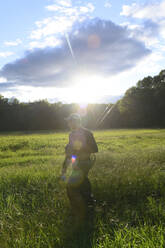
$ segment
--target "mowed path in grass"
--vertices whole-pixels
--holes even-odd
[[[91,228],[78,235],[73,234],[69,203],[66,195],[65,184],[59,180],[60,171],[64,156],[64,148],[68,140],[68,133],[45,132],[35,133],[12,133],[0,134],[0,242],[0,248],[5,248],[9,247],[22,248],[72,247],[78,248],[115,247],[156,247],[160,248],[165,246],[165,233],[164,229],[165,225],[165,130],[160,129],[150,130],[114,130],[98,131],[94,133],[99,149],[97,156],[97,161],[89,176],[92,183],[93,190],[96,200],[95,217]]]

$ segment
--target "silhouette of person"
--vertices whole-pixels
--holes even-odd
[[[75,220],[75,224],[77,227],[82,225],[86,219],[89,207],[93,205],[93,198],[91,192],[91,184],[88,178],[88,173],[95,161],[96,160],[91,158],[91,154],[98,152],[98,148],[92,132],[81,126],[81,117],[77,114],[72,114],[66,119],[68,124],[71,130],[69,137],[69,142],[65,148],[66,157],[62,167],[62,178],[64,179],[69,164],[72,164],[72,172],[68,180],[67,185],[67,193]]]

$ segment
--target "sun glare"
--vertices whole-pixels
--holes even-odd
[[[94,77],[88,76],[79,76],[81,77],[76,77],[74,80],[73,87],[69,89],[68,88],[68,93],[67,100],[71,102],[82,103],[96,103],[99,98],[103,95],[105,94],[105,89],[101,86],[103,86],[102,83],[104,79],[103,78],[92,76]]]
[[[79,75],[81,76],[74,77],[70,83],[70,87],[64,88],[58,88],[44,87],[46,88],[39,87],[35,88],[30,86],[19,86],[19,90],[22,92],[20,96],[19,94],[19,99],[23,101],[34,101],[43,99],[47,99],[52,102],[56,101],[60,101],[66,103],[77,103],[81,105],[81,106],[85,106],[89,103],[97,103],[104,102],[104,99],[107,99],[107,96],[113,96],[119,95],[118,91],[119,92],[121,88],[121,79],[120,77],[117,81],[113,78],[106,79],[106,78],[99,76],[85,76]],[[11,93],[11,98],[12,96],[12,91]]]

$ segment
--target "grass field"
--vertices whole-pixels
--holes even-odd
[[[118,248],[122,247],[133,248],[161,248],[165,247],[165,130],[114,130],[93,132],[98,143],[99,151],[97,155],[97,161],[89,176],[92,184],[94,195],[96,199],[95,218],[89,233],[88,229],[79,235],[75,235],[72,229],[72,225],[70,215],[70,208],[65,189],[65,183],[59,180],[61,165],[64,158],[64,147],[68,140],[68,133],[42,132],[44,133],[22,133],[0,134],[0,248],[99,248],[108,247]]]

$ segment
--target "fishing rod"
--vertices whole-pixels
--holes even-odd
[[[111,106],[107,105],[109,106],[105,107],[104,111],[102,113],[98,118],[96,122],[96,126],[98,126],[100,122],[104,117],[104,116],[107,112]]]
[[[108,116],[109,114],[110,116],[110,114],[116,105],[115,103],[112,107],[111,105],[106,107],[106,108],[101,116],[102,117],[99,117],[96,123],[96,128],[98,128],[105,120]]]

